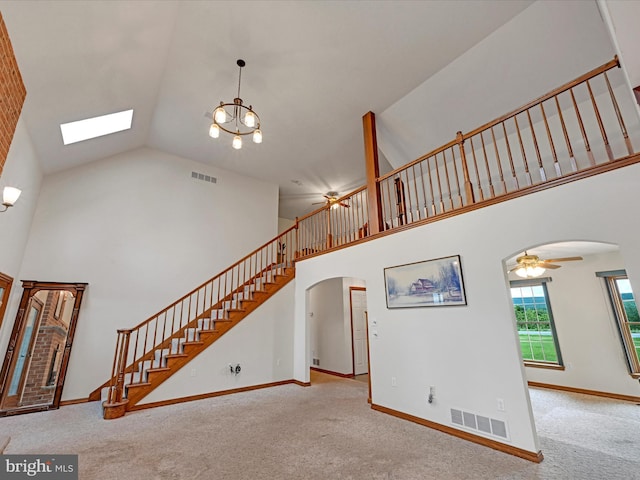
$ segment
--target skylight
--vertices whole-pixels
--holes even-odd
[[[78,121],[66,123],[60,125],[64,145],[66,145],[102,136],[121,131],[130,129],[132,123],[133,109],[124,111],[100,116]]]

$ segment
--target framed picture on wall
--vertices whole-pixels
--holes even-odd
[[[466,305],[466,299],[461,266],[460,255],[441,258],[385,268],[384,271],[387,308],[428,307]]]

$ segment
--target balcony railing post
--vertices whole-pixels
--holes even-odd
[[[327,249],[331,249],[333,245],[331,229],[331,207],[327,207],[326,211],[327,225],[327,230],[326,247]]]
[[[294,255],[293,260],[296,260],[298,258],[300,251],[301,253],[301,248],[299,238],[299,221],[297,216],[296,215],[295,222],[295,244]]]
[[[378,151],[376,130],[375,115],[373,112],[369,112],[363,116],[364,145],[367,183],[367,190],[369,234],[376,234],[383,230],[383,225],[380,190],[380,184],[378,181],[379,174]]]
[[[456,140],[458,144],[460,151],[460,156],[462,165],[464,181],[465,196],[467,204],[471,204],[475,203],[475,202],[472,184],[470,178],[465,152],[464,145],[464,137],[461,131],[458,131],[456,135]]]

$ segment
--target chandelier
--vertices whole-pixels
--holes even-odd
[[[238,149],[242,148],[242,136],[251,135],[254,143],[262,143],[262,133],[260,129],[260,119],[253,109],[251,105],[245,106],[240,96],[241,71],[246,64],[245,60],[239,59],[236,62],[239,68],[238,92],[232,103],[225,103],[221,101],[219,106],[215,109],[212,116],[213,121],[208,134],[213,138],[219,138],[221,130],[230,134],[234,135],[232,143],[233,148]]]

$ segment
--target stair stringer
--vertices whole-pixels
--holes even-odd
[[[224,321],[216,321],[214,330],[201,331],[199,341],[187,342],[183,345],[183,355],[172,355],[166,361],[166,367],[160,368],[152,368],[145,383],[126,385],[127,395],[126,411],[134,411],[144,407],[138,405],[143,399],[168,379],[188,364],[196,357],[249,315],[256,310],[282,288],[295,278],[295,268],[287,268],[284,274],[277,275],[272,283],[266,283],[261,291],[255,292],[251,301],[243,302],[242,308],[229,310],[228,318]]]

